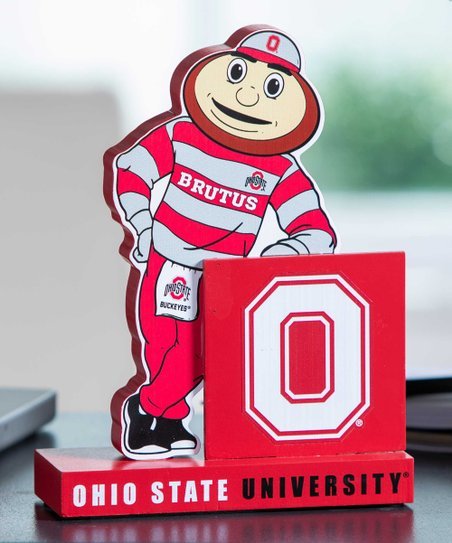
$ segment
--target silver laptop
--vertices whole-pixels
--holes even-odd
[[[0,451],[5,449],[18,442],[36,431],[43,425],[53,419],[56,409],[56,391],[40,389],[12,388],[6,388],[0,387]]]

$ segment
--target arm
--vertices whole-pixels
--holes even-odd
[[[155,182],[172,171],[174,162],[174,153],[167,124],[153,131],[127,152],[119,155],[116,162],[117,168],[117,192],[120,205],[124,212],[126,220],[136,232],[138,237],[137,246],[134,252],[134,256],[137,261],[142,262],[147,260],[149,253],[152,236],[152,218],[150,210],[150,203],[151,191]]]
[[[319,196],[310,180],[293,160],[293,164],[288,169],[275,189],[270,200],[271,205],[275,209],[280,227],[287,233],[288,237],[279,241],[265,249],[261,255],[266,256],[332,253],[337,243],[335,233],[330,224],[327,216],[321,207]]]

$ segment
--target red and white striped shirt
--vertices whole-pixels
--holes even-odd
[[[266,209],[270,203],[276,212],[280,226],[289,236],[283,243],[304,248],[293,252],[320,253],[332,252],[336,242],[335,234],[320,204],[319,197],[310,179],[305,175],[291,155],[262,156],[250,155],[227,149],[209,138],[188,118],[182,117],[158,128],[143,138],[134,148],[119,156],[117,163],[117,193],[124,208],[124,195],[135,194],[150,200],[153,183],[170,173],[168,187],[154,215],[153,228],[153,242],[157,251],[168,259],[186,266],[200,268],[205,258],[232,256],[247,256],[256,240]]]

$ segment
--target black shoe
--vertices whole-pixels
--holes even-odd
[[[132,458],[148,455],[157,455],[167,453],[170,449],[156,432],[157,420],[155,416],[140,411],[139,393],[128,398],[124,408],[125,431],[124,436],[124,445],[126,450],[130,453]]]
[[[197,438],[188,431],[183,425],[182,420],[178,420],[165,418],[158,418],[157,423],[156,431],[162,438],[162,440],[171,451],[179,451],[182,455],[184,450],[188,454],[192,454],[194,450],[198,448],[198,443]]]

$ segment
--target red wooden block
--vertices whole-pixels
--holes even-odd
[[[205,262],[205,355],[206,377],[205,404],[205,458],[292,457],[401,450],[405,449],[405,358],[404,253],[380,253],[375,254],[330,255],[234,260],[213,260]]]
[[[136,462],[122,458],[111,448],[92,449],[47,449],[35,451],[35,493],[61,517],[83,517],[264,509],[287,508],[331,507],[359,505],[396,504],[411,502],[413,498],[413,459],[404,452],[370,453],[358,455],[347,455],[297,458],[264,458],[229,460],[200,460],[192,458]]]
[[[413,459],[405,453],[404,348],[404,257],[403,253],[207,261],[205,268],[205,318],[206,408],[205,443],[208,459],[189,458],[131,461],[117,456],[113,449],[50,449],[35,452],[35,493],[60,516],[74,517],[147,514],[407,503],[413,500]]]

